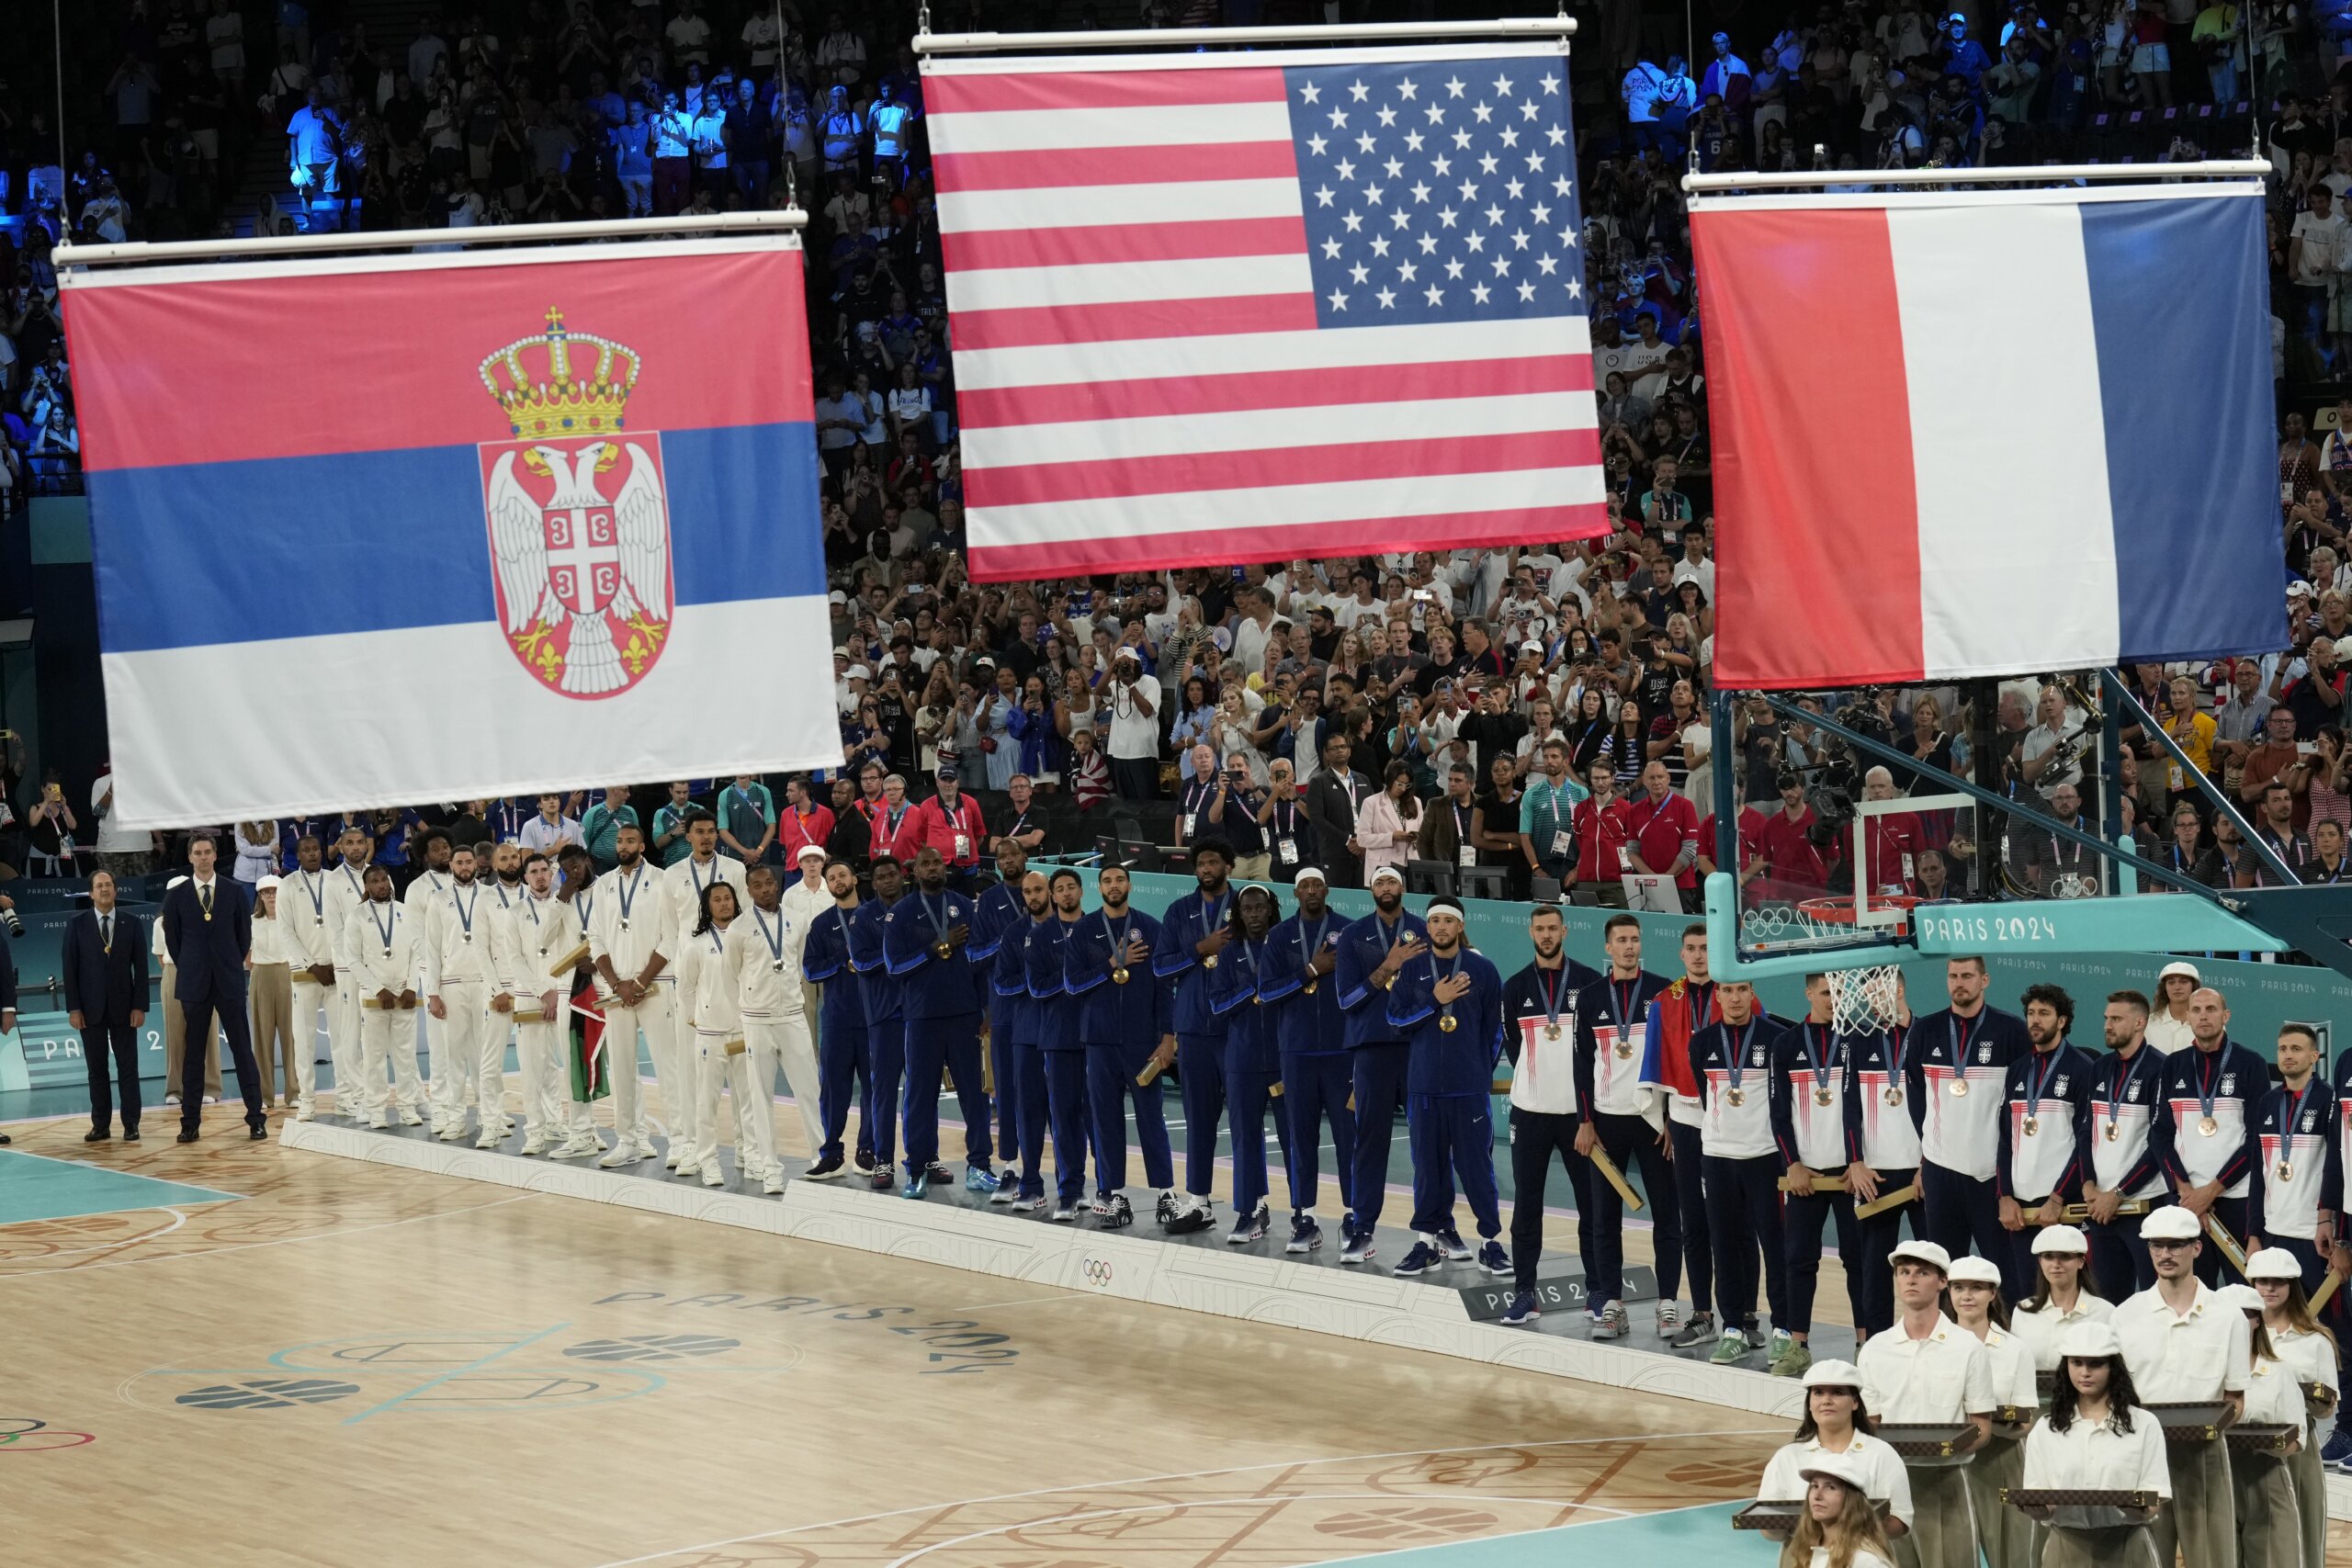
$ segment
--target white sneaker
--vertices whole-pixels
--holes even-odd
[[[466,1129],[461,1120],[446,1122],[438,1132],[437,1136],[444,1141],[456,1141],[464,1137]]]
[[[506,1130],[493,1122],[483,1127],[475,1142],[477,1149],[491,1149],[498,1147],[503,1141]]]
[[[164,1102],[164,1106],[173,1106],[180,1103],[180,1097],[175,1091],[165,1095]]]
[[[424,1124],[424,1119],[413,1108],[402,1107],[398,1111],[399,1122],[404,1126],[416,1126]]]
[[[642,1156],[639,1154],[635,1144],[624,1137],[596,1162],[601,1168],[616,1168],[633,1163]]]
[[[763,1193],[769,1195],[780,1195],[785,1191],[786,1179],[780,1166],[771,1166],[763,1180]]]
[[[209,1093],[203,1097],[203,1104],[209,1106],[220,1104],[220,1096]]]
[[[720,1187],[726,1184],[727,1179],[720,1162],[715,1158],[702,1167],[702,1181],[707,1187]]]
[[[673,1139],[663,1159],[665,1168],[674,1172],[683,1170],[685,1165],[685,1150]]]
[[[294,1120],[300,1122],[307,1122],[314,1120],[315,1112],[313,1105],[308,1100],[300,1103],[295,1110]]]
[[[1673,1338],[1680,1330],[1680,1317],[1679,1303],[1671,1300],[1661,1300],[1656,1307],[1656,1330],[1658,1337],[1664,1338]]]
[[[637,1161],[653,1160],[662,1156],[649,1138],[639,1138],[632,1143],[633,1158]]]
[[[527,1134],[521,1151],[525,1156],[538,1156],[547,1153],[550,1141],[549,1136],[544,1130],[534,1130]]]
[[[366,1125],[372,1130],[386,1130],[389,1125],[387,1119],[380,1113],[368,1115]]]
[[[553,1157],[560,1159],[582,1158],[604,1154],[604,1145],[594,1133],[574,1134],[565,1139],[553,1152]]]

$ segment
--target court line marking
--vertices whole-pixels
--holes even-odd
[[[542,1196],[537,1192],[524,1192],[480,1204],[384,1222],[370,1225],[219,1247],[203,1251],[157,1257],[127,1258],[71,1269],[40,1269],[0,1272],[0,1285],[17,1279],[42,1277],[51,1274],[84,1274],[104,1269],[221,1257],[256,1248],[357,1235],[405,1224],[477,1212]]]
[[[1090,1482],[1079,1482],[968,1498],[937,1500],[915,1506],[756,1532],[656,1551],[597,1564],[594,1568],[632,1568],[667,1557],[720,1549],[740,1544],[958,1507],[1018,1500],[1058,1493],[1233,1475],[1257,1471],[1445,1455],[1593,1445],[1629,1441],[1659,1441],[1744,1436],[1778,1436],[1788,1430],[1784,1425],[1767,1428],[1740,1428],[1657,1433],[1622,1433],[1582,1438],[1457,1446],[1263,1461],[1254,1464]]]
[[[569,1321],[554,1325],[536,1334],[503,1346],[474,1360],[432,1378],[368,1409],[344,1419],[342,1425],[353,1425],[396,1407],[433,1388],[442,1385],[466,1374],[481,1370],[571,1326]]]
[[[1022,1298],[1010,1301],[958,1306],[941,1310],[957,1313],[973,1313],[998,1310],[1029,1304],[1071,1301],[1084,1301],[1092,1302],[1109,1299],[1098,1292],[1066,1291],[1059,1293]]]
[[[1295,1496],[1261,1495],[1236,1498],[1170,1501],[1112,1509],[1094,1510],[999,1526],[927,1545],[894,1559],[886,1568],[905,1568],[930,1554],[1015,1531],[1047,1526],[1067,1526],[1144,1514],[1179,1512],[1198,1508],[1245,1506],[1263,1508],[1268,1503],[1365,1501],[1394,1503],[1413,1500],[1393,1493],[1335,1494],[1318,1493]],[[1639,1517],[1632,1511],[1544,1497],[1517,1497],[1451,1493],[1434,1500],[1449,1503],[1475,1502],[1596,1512],[1620,1518]],[[1542,1531],[1529,1530],[1512,1533],[1525,1536]]]
[[[58,1251],[41,1255],[47,1258],[68,1257],[125,1248],[170,1235],[186,1224],[190,1215],[177,1208],[164,1204],[161,1211],[174,1215],[174,1223],[162,1230],[93,1247]],[[136,1213],[141,1211],[111,1211],[117,1213]]]

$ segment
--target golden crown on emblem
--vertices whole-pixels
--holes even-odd
[[[547,331],[541,335],[523,338],[486,356],[480,368],[484,386],[507,415],[513,435],[521,438],[595,435],[620,430],[625,404],[636,384],[641,363],[636,351],[605,338],[564,327],[561,309],[551,308],[546,314]],[[594,373],[582,377],[575,365],[594,350]]]

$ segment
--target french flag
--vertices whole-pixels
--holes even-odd
[[[62,272],[87,478],[102,661],[119,817],[128,827],[172,827],[435,800],[496,798],[575,785],[820,766],[840,757],[827,670],[831,647],[799,248],[789,235],[744,235],[714,240]]]
[[[1727,688],[1778,688],[1930,681],[2270,650],[2285,645],[2283,541],[2274,458],[2264,209],[2257,184],[2118,188],[1706,197],[1692,204],[1692,228],[1709,352],[1721,570],[1714,675]]]

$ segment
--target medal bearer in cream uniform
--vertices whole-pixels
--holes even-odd
[[[349,973],[360,1020],[361,1070],[367,1124],[373,1129],[387,1126],[390,1098],[396,1093],[400,1123],[417,1126],[424,1121],[418,1109],[424,1093],[416,1065],[415,1036],[418,930],[408,910],[393,901],[390,874],[382,867],[369,866],[363,880],[364,900],[344,927],[344,968]]]
[[[598,879],[594,886],[588,935],[596,975],[598,1005],[603,1012],[606,1080],[611,1085],[616,1142],[598,1165],[612,1168],[655,1157],[639,1078],[637,1043],[640,1029],[652,1048],[659,1080],[661,1063],[673,1039],[676,985],[669,970],[669,954],[673,948],[672,910],[661,873],[645,861],[643,833],[636,824],[624,822],[616,832],[616,867]]]
[[[725,943],[727,961],[737,979],[738,999],[749,1055],[752,1097],[738,1109],[755,1122],[751,1132],[763,1164],[759,1175],[766,1193],[780,1193],[785,1186],[774,1126],[773,1093],[776,1071],[781,1065],[804,1126],[811,1160],[824,1142],[817,1061],[805,1011],[800,958],[807,933],[782,904],[779,874],[764,865],[749,872],[752,908],[729,929]]]
[[[2232,1447],[2228,1456],[2236,1519],[2238,1561],[2247,1568],[2312,1568],[2303,1562],[2301,1517],[2290,1456]],[[2287,1426],[2301,1434],[2306,1428],[2305,1404],[2294,1364],[2278,1356],[2263,1322],[2264,1306],[2260,1293],[2251,1285],[2234,1282],[2214,1292],[2221,1302],[2244,1313],[2249,1325],[2249,1367],[2243,1420],[2248,1426]]]
[[[496,1147],[511,1129],[504,1111],[505,1028],[503,1017],[494,1028],[489,1002],[496,986],[492,955],[492,931],[498,906],[495,895],[486,891],[478,877],[474,852],[458,847],[452,855],[447,896],[425,903],[421,913],[419,941],[426,1006],[450,1076],[472,1084],[478,1103],[479,1147]],[[443,1140],[453,1140],[464,1134],[464,1107],[460,1100],[436,1132]]]
[[[314,1119],[316,1040],[322,1019],[331,1016],[337,994],[335,939],[330,930],[326,874],[322,864],[322,847],[316,837],[305,837],[297,842],[298,870],[280,880],[277,908],[281,944],[288,956],[291,998],[288,1022],[296,1056],[296,1122]]]
[[[687,819],[686,832],[690,853],[666,868],[673,929],[679,943],[671,968],[681,971],[687,938],[704,919],[704,893],[715,882],[724,882],[734,891],[736,911],[749,904],[743,863],[717,853],[718,828],[710,815],[697,807]],[[686,1021],[694,1005],[682,975],[673,1004],[673,1049],[666,1070],[661,1045],[655,1043],[656,1071],[670,1141],[663,1163],[672,1169],[680,1169],[704,1138],[695,1119],[703,1097],[699,1088],[699,1043],[697,1033]]]
[[[416,1024],[424,1044],[427,1063],[426,1091],[431,1126],[436,1137],[450,1141],[464,1135],[466,1104],[477,1096],[477,1055],[469,1052],[453,1053],[447,1022],[431,1011]],[[416,978],[424,994],[431,994],[423,965],[434,944],[436,908],[447,900],[455,885],[453,847],[446,829],[428,829],[419,845],[424,856],[424,867],[403,892],[401,898],[416,926],[420,969]]]
[[[1906,1532],[1915,1515],[1908,1472],[1891,1446],[1868,1432],[1869,1413],[1863,1400],[1861,1369],[1850,1362],[1826,1359],[1813,1364],[1804,1375],[1805,1411],[1792,1440],[1780,1448],[1767,1463],[1757,1495],[1762,1500],[1799,1500],[1806,1495],[1803,1471],[1826,1457],[1838,1457],[1853,1464],[1863,1479],[1863,1489],[1870,1501],[1887,1509],[1890,1535],[1898,1537]]]
[[[256,880],[252,923],[250,1018],[253,1043],[265,1099],[272,1094],[276,1066],[283,1064],[284,1078],[274,1089],[279,1106],[307,1098],[302,1089],[310,1076],[311,1042],[292,1034],[290,960],[285,939],[285,912],[278,904],[279,877],[266,874]]]
[[[1800,1472],[1806,1487],[1804,1514],[1781,1557],[1781,1568],[1889,1568],[1902,1557],[1890,1547],[1875,1506],[1866,1491],[1867,1478],[1849,1455],[1818,1455]]]
[[[2003,1504],[2003,1490],[2019,1485],[2022,1467],[2021,1441],[2039,1409],[2031,1347],[2007,1328],[2007,1311],[2001,1299],[2002,1273],[1998,1265],[1979,1256],[1953,1258],[1949,1274],[1949,1291],[1957,1324],[1985,1346],[1996,1405],[2018,1407],[2024,1418],[2011,1428],[1997,1425],[1965,1470],[1984,1557],[1990,1568],[2031,1568],[2036,1557],[2034,1533],[2028,1518]]]
[[[2110,1323],[2115,1310],[2112,1303],[2093,1292],[2087,1256],[2088,1241],[2084,1232],[2072,1224],[2042,1226],[2035,1235],[2032,1249],[2037,1273],[2036,1292],[2013,1310],[2010,1330],[2030,1347],[2037,1373],[2055,1372],[2060,1359],[2056,1344],[2066,1329],[2082,1321]]]
[[[554,866],[547,856],[532,852],[523,862],[524,896],[515,901],[503,922],[503,951],[496,955],[501,986],[518,1027],[518,1057],[526,1134],[522,1153],[579,1158],[602,1148],[593,1136],[576,1147],[570,1132],[569,1074],[562,1060],[569,981],[551,977],[548,971],[582,941],[576,913],[571,903],[552,897]]]
[[[1897,1322],[1862,1345],[1859,1358],[1866,1404],[1881,1424],[1967,1425],[1973,1428],[1961,1446],[1973,1449],[1990,1435],[1991,1414],[1996,1404],[1986,1347],[1943,1314],[1939,1303],[1951,1262],[1945,1249],[1928,1241],[1901,1242],[1892,1253]],[[1913,1529],[1896,1550],[1902,1568],[1977,1568],[1978,1540],[1963,1461],[1960,1465],[1908,1463],[1915,1511]]]
[[[741,909],[732,881],[715,878],[705,885],[695,919],[680,942],[680,987],[695,1047],[696,1077],[690,1115],[696,1139],[675,1168],[680,1177],[700,1174],[707,1187],[724,1186],[727,1179],[718,1153],[721,1122],[718,1106],[722,1082],[732,1090],[741,1125],[742,1105],[752,1096],[749,1055],[742,1026],[736,980],[726,961],[726,938]],[[739,1131],[737,1152],[739,1172],[748,1175],[768,1156],[747,1144]]]
[[[828,858],[823,844],[803,842],[796,852],[796,870],[781,896],[782,906],[792,922],[796,944],[804,943],[817,918],[834,908],[834,899],[823,875]],[[820,988],[804,978],[802,984],[803,1013],[809,1025],[812,1043],[816,1042],[820,1027]],[[797,946],[794,961],[797,964]]]
[[[2119,1340],[2109,1324],[2085,1320],[2068,1326],[2056,1341],[2062,1361],[2049,1412],[2030,1429],[2024,1445],[2023,1486],[2036,1491],[2137,1491],[2169,1499],[2171,1484],[2161,1427],[2154,1414],[2141,1406]],[[2081,1529],[2052,1521],[2045,1530],[2041,1568],[2157,1568],[2148,1525]]]
[[[2325,1561],[2327,1499],[2320,1436],[2321,1422],[2334,1416],[2340,1393],[2338,1350],[2332,1333],[2318,1323],[2302,1288],[2302,1264],[2292,1252],[2276,1247],[2258,1249],[2248,1258],[2247,1272],[2263,1304],[2262,1325],[2276,1356],[2291,1368],[2302,1400],[2303,1444],[2288,1462],[2295,1484],[2304,1568],[2319,1568]]]
[[[345,929],[366,901],[364,876],[368,867],[368,839],[355,827],[345,831],[338,840],[338,860],[326,874],[326,927],[335,957],[335,994],[329,1004],[328,1023],[332,1060],[337,1091],[336,1113],[355,1121],[364,1117],[368,1101],[359,1039],[360,1028],[357,985],[346,964]]]
[[[2250,1337],[2244,1313],[2228,1308],[2195,1275],[2203,1240],[2199,1220],[2183,1206],[2168,1205],[2153,1211],[2141,1224],[2157,1276],[2157,1284],[2119,1303],[2112,1322],[2140,1398],[2148,1404],[2226,1403],[2234,1411],[2242,1409],[2248,1382]],[[2159,1562],[2171,1563],[2177,1546],[2190,1564],[2227,1564],[2235,1561],[2236,1523],[2228,1460],[2222,1439],[2217,1438],[2165,1443],[2174,1504],[2149,1527]]]

